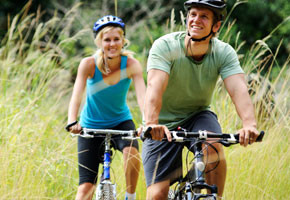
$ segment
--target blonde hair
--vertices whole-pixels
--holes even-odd
[[[121,52],[121,56],[124,56],[133,57],[134,52],[125,49],[125,47],[129,46],[130,42],[129,40],[125,38],[124,33],[124,32],[120,27],[112,26],[106,26],[108,27],[104,27],[97,35],[94,41],[98,48],[99,48],[96,53],[97,57],[97,65],[99,69],[102,73],[107,74],[109,69],[108,68],[106,64],[107,61],[105,59],[104,53],[101,47],[101,41],[103,37],[104,34],[114,29],[117,29],[120,35],[124,45],[122,50]]]

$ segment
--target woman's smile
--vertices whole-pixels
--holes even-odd
[[[123,41],[121,36],[118,30],[116,29],[114,29],[106,33],[104,33],[102,40],[102,45],[105,55],[109,57],[115,57],[120,55],[123,45]]]

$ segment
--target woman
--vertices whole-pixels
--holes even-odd
[[[143,107],[145,91],[146,89],[142,74],[142,68],[139,62],[132,57],[132,53],[123,49],[129,43],[125,36],[125,25],[121,19],[115,16],[108,15],[101,18],[94,25],[95,42],[98,48],[96,54],[90,57],[83,58],[80,63],[68,111],[68,121],[67,130],[73,133],[79,133],[82,127],[90,128],[103,129],[131,130],[135,129],[131,114],[126,103],[126,97],[132,78],[135,86],[138,104],[143,114]],[[94,188],[97,181],[97,175],[100,159],[96,159],[96,155],[104,139],[97,138],[89,139],[78,137],[79,185],[76,199],[92,199]],[[135,192],[140,166],[140,160],[137,141],[132,142],[119,139],[113,139],[117,149],[123,153],[127,189],[125,199],[135,199]],[[85,86],[87,91],[86,101],[81,113],[80,119],[80,123],[76,122]]]

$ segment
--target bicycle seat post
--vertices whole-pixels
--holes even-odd
[[[111,135],[109,134],[107,134],[105,138],[105,145],[104,162],[103,166],[104,170],[104,180],[110,180],[110,164],[111,160],[110,155],[111,157],[110,152],[110,145]]]

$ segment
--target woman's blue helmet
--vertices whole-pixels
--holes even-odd
[[[111,26],[121,27],[124,32],[125,35],[125,24],[122,20],[121,18],[111,15],[107,15],[105,16],[104,16],[95,22],[93,29],[94,34],[95,38],[96,36],[101,29],[105,27],[110,25]]]

